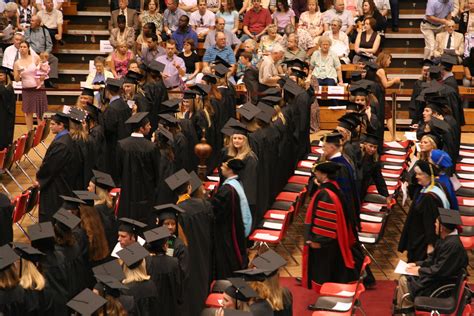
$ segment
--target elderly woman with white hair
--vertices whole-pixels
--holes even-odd
[[[330,30],[323,33],[323,36],[329,37],[332,41],[331,51],[334,52],[343,63],[348,64],[350,63],[349,54],[350,52],[349,39],[346,33],[341,31],[342,24],[342,20],[336,16],[331,22],[330,26]]]
[[[343,85],[342,72],[341,68],[341,64],[338,57],[335,53],[330,50],[332,44],[332,40],[326,36],[322,36],[319,40],[319,45],[320,49],[314,52],[312,56],[311,55],[310,67],[312,70],[312,76],[316,77],[318,81],[320,86],[328,86]]]
[[[15,2],[10,2],[4,5],[4,11],[0,15],[0,29],[3,30],[10,24],[12,28],[12,32],[9,34],[5,34],[1,31],[0,32],[0,48],[4,48],[2,49],[5,50],[5,48],[13,43],[13,36],[15,32],[18,28],[18,20],[17,16],[18,6]]]
[[[279,76],[285,73],[284,72],[281,66],[280,61],[283,59],[285,51],[284,47],[281,44],[277,43],[273,45],[273,46],[269,55],[263,57],[262,62],[259,68],[259,81],[262,85],[271,86],[278,86],[278,81],[281,77]]]

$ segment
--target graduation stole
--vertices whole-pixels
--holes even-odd
[[[186,193],[187,194],[184,194],[180,195],[176,204],[177,204],[177,205],[186,200],[191,199],[191,196],[190,195]]]
[[[183,229],[182,228],[181,223],[180,225],[178,220],[177,222],[178,230],[177,234],[181,239],[186,246],[188,246],[188,241]],[[177,205],[186,200],[191,199],[191,196],[188,194],[182,194],[184,195],[180,195],[178,200],[176,204]]]

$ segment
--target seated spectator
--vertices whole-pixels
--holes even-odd
[[[454,30],[455,26],[455,22],[451,20],[446,23],[445,27],[445,31],[437,34],[435,40],[435,49],[433,53],[433,57],[438,58],[443,54],[445,50],[452,51],[457,58],[459,64],[462,62],[462,58],[464,54],[464,38],[463,34],[459,33]]]
[[[308,0],[308,11],[302,13],[299,19],[298,25],[298,29],[300,28],[305,30],[309,32],[312,37],[316,37],[321,35],[324,29],[322,21],[322,15],[317,4],[316,0]]]
[[[216,18],[220,18],[224,19],[225,23],[225,30],[229,31],[235,34],[239,31],[239,12],[236,11],[234,1],[232,0],[221,0],[221,4],[220,8],[216,13]]]
[[[265,32],[267,28],[272,22],[271,14],[268,9],[263,8],[261,4],[261,0],[252,0],[252,8],[246,12],[244,17],[243,24],[243,31],[244,35],[240,40],[245,41],[248,37],[258,41]]]
[[[53,0],[53,8],[57,9],[62,11],[62,8],[64,0]],[[36,0],[36,6],[37,10],[43,10],[46,8],[45,1],[43,0]]]
[[[216,44],[207,48],[203,57],[203,73],[211,73],[210,68],[210,64],[215,62],[217,57],[218,57],[227,62],[231,66],[230,68],[229,75],[235,72],[236,65],[236,61],[234,53],[231,47],[226,45],[226,38],[224,32],[216,32],[215,38]]]
[[[183,51],[177,55],[182,58],[185,64],[186,69],[185,80],[186,84],[193,85],[195,81],[196,76],[200,73],[201,69],[200,57],[196,54],[195,49],[195,43],[193,39],[189,38],[184,40]]]
[[[390,1],[388,0],[374,0],[374,2],[375,6],[382,16],[386,17],[387,18],[389,10],[390,10]],[[359,13],[360,16],[364,15],[363,10],[363,0],[358,0],[357,3],[357,9]]]
[[[147,40],[147,44],[145,47],[143,44],[141,53],[142,63],[144,63],[148,65],[152,60],[157,60],[158,57],[165,54],[164,48],[160,46],[158,40],[158,36],[155,34],[151,34],[151,35]]]
[[[257,43],[252,39],[248,39],[243,43],[244,49],[243,47],[243,52],[249,53],[252,57],[251,56],[250,61],[253,67],[256,68],[260,60],[260,59],[257,53]],[[236,78],[241,78],[244,74],[246,68],[247,68],[246,64],[242,63],[240,58],[239,57],[237,65]],[[258,72],[257,74],[257,82],[258,80]]]
[[[387,25],[387,20],[379,11],[375,5],[374,1],[372,0],[363,0],[362,5],[362,13],[358,19],[356,20],[356,24],[360,24],[364,25],[364,21],[368,18],[374,18],[376,22],[373,28],[376,32],[385,32]]]
[[[198,41],[198,36],[197,34],[192,28],[189,24],[189,17],[186,15],[182,15],[179,20],[179,26],[177,30],[172,33],[171,37],[176,43],[176,47],[178,51],[182,51],[184,42],[187,39],[192,39],[197,45]]]
[[[298,47],[302,50],[306,52],[307,52],[307,57],[310,57],[317,48],[317,41],[311,36],[309,32],[303,29],[299,28],[296,31],[293,25],[288,25],[285,29],[285,35],[283,36],[282,43],[283,46],[287,46],[287,41],[288,37],[290,34],[294,34],[296,32],[298,41]]]
[[[257,104],[258,102],[258,93],[260,90],[259,75],[259,71],[257,67],[251,63],[253,57],[251,53],[247,52],[242,52],[239,58],[239,70],[236,76],[238,79],[242,79],[252,103]]]
[[[176,55],[176,43],[172,38],[166,42],[166,54],[161,56],[157,58],[157,61],[165,65],[165,69],[162,73],[163,80],[165,85],[167,89],[173,89],[180,88],[182,82],[181,77],[185,76],[186,70],[184,60]]]
[[[171,37],[172,33],[178,29],[178,25],[180,17],[187,14],[184,10],[178,7],[178,0],[166,0],[166,4],[167,8],[164,12],[163,17],[163,32],[162,36],[163,38],[167,37]]]
[[[179,8],[186,12],[188,15],[198,10],[198,7],[197,0],[179,0]]]
[[[134,57],[132,51],[128,49],[126,42],[121,41],[120,43],[119,41],[115,50],[112,54],[111,57],[110,69],[116,79],[124,77],[128,71],[128,65],[130,61]]]
[[[348,36],[343,32],[341,31],[342,21],[338,18],[334,18],[331,24],[331,30],[323,33],[323,36],[329,37],[332,41],[331,49],[339,58],[342,61],[346,64],[350,64],[349,55],[350,51],[349,40]]]
[[[345,9],[352,13],[352,14],[354,18],[358,16],[359,14],[358,7],[357,9],[357,4],[358,0],[345,0]]]
[[[140,55],[143,48],[147,46],[147,43],[150,38],[152,34],[156,34],[158,39],[158,42],[161,42],[162,39],[160,37],[157,33],[155,24],[151,22],[150,22],[143,25],[141,34],[138,35],[136,42],[136,52]]]
[[[17,14],[18,6],[15,2],[10,2],[5,5],[5,9],[3,13],[0,13],[0,29],[3,30],[9,25],[11,25],[13,29],[12,35],[8,37],[0,31],[0,48],[4,49],[13,43],[13,36],[18,29],[18,18]]]
[[[461,13],[458,31],[462,34],[470,33],[474,33],[474,23],[472,22],[474,18],[474,0],[469,0],[467,8],[467,10]]]
[[[319,50],[315,51],[311,57],[310,66],[312,70],[312,76],[316,77],[320,86],[336,86],[337,84],[342,85],[343,83],[341,65],[339,59],[335,53],[330,50],[332,43],[331,39],[325,36],[321,36],[319,40]]]
[[[429,59],[433,56],[433,52],[435,48],[435,36],[444,30],[444,26],[451,18],[450,12],[452,11],[453,5],[452,1],[439,1],[429,0],[425,12],[425,18],[420,25],[420,29],[423,35],[425,41],[424,54],[424,59]]]
[[[277,29],[278,33],[283,34],[284,32],[285,27],[290,24],[295,25],[295,15],[294,11],[290,8],[289,7],[287,0],[277,0],[276,3],[276,10],[272,15],[274,23],[277,27]]]
[[[25,40],[24,34],[20,33],[16,33],[13,37],[13,44],[7,47],[4,51],[3,55],[2,66],[12,71],[13,70],[14,62],[17,60],[19,52],[19,47],[21,42]],[[35,51],[30,47],[30,55],[32,55],[34,59],[37,55]]]
[[[381,37],[374,29],[376,22],[375,18],[369,17],[364,22],[364,31],[359,33],[357,36],[354,49],[356,54],[353,59],[353,63],[357,63],[362,55],[369,58],[370,59],[375,59],[377,54],[380,47]]]
[[[27,42],[29,42],[31,48],[38,54],[42,52],[48,52],[49,56],[48,61],[50,65],[51,69],[49,75],[49,79],[45,81],[45,87],[50,88],[54,88],[56,87],[52,80],[58,78],[58,58],[53,55],[51,51],[53,47],[51,38],[49,32],[45,31],[41,25],[42,22],[40,16],[33,16],[31,20],[31,24],[29,29],[25,33],[25,38]]]
[[[63,25],[63,13],[59,10],[54,8],[53,0],[44,0],[45,9],[38,12],[37,15],[41,18],[42,22],[42,26],[49,32],[51,39],[54,39],[58,41],[62,41]]]
[[[329,26],[332,20],[336,17],[341,18],[342,24],[341,31],[346,33],[348,35],[351,33],[354,27],[354,20],[351,12],[345,10],[344,0],[335,0],[334,7],[324,12],[323,16],[324,30],[327,31],[330,29]]]
[[[35,7],[31,4],[31,0],[21,0],[19,1],[18,12],[18,19],[17,24],[20,31],[24,31],[30,26],[32,17],[36,14],[37,11]]]
[[[220,0],[208,0],[206,1],[207,5],[207,8],[215,14],[218,12],[221,6],[221,4]]]
[[[234,48],[235,53],[239,50],[241,42],[234,33],[225,29],[225,20],[222,18],[216,18],[216,28],[213,30],[209,31],[209,32],[204,43],[204,48],[206,49],[210,46],[216,45],[215,44],[215,36],[216,32],[223,32],[226,36],[226,46],[230,46]]]
[[[474,86],[474,76],[473,78],[474,72],[474,59],[469,57],[465,57],[463,63],[464,71],[463,86],[466,87],[470,87]],[[470,55],[474,56],[474,47],[470,49]]]
[[[163,29],[163,17],[159,12],[159,4],[158,0],[147,0],[144,6],[145,10],[139,15],[138,19],[140,24],[142,25],[150,22],[155,24],[157,32],[159,32],[160,36]]]
[[[285,52],[284,59],[284,61],[287,61],[297,59],[304,61],[307,59],[306,51],[301,50],[298,46],[298,40],[297,35],[293,33],[288,36],[287,44],[287,48]]]
[[[270,87],[277,87],[279,80],[284,73],[280,63],[284,56],[285,50],[282,45],[277,43],[272,48],[269,55],[263,57],[261,63],[259,67],[259,83],[265,86]]]
[[[117,17],[120,15],[124,15],[126,18],[126,24],[127,26],[132,28],[137,32],[138,32],[140,27],[139,28],[138,14],[136,10],[128,8],[128,0],[119,0],[119,7],[118,9],[111,12],[111,18],[109,22],[109,30],[113,30],[111,29],[118,27],[117,22]]]
[[[207,9],[207,4],[206,0],[198,0],[198,10],[191,13],[189,23],[197,33],[199,39],[204,39],[210,30],[214,29],[215,25],[215,14],[211,11]]]
[[[283,37],[279,34],[277,32],[277,26],[274,24],[270,24],[267,28],[267,34],[262,36],[260,41],[259,50],[259,54],[262,55],[268,55],[270,52],[273,46],[278,43],[283,45]]]
[[[126,20],[124,15],[119,15],[117,18],[117,25],[118,27],[111,30],[110,33],[109,41],[112,47],[117,48],[118,41],[125,42],[128,49],[134,49],[135,45],[135,31],[131,28],[126,26]]]
[[[85,87],[94,88],[92,89],[96,90],[100,89],[101,85],[105,85],[106,80],[110,78],[114,78],[114,77],[113,73],[105,69],[105,58],[101,56],[98,56],[94,58],[94,65],[95,69],[90,72],[86,79]]]

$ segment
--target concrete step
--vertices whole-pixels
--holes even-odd
[[[66,33],[66,34],[73,35],[83,36],[84,35],[95,35],[95,36],[99,35],[106,36],[108,37],[110,34],[108,29],[106,25],[105,24],[101,25],[94,25],[70,24]]]
[[[54,53],[59,55],[62,54],[68,54],[89,55],[107,55],[105,54],[100,52],[100,47],[99,43],[79,43],[81,44],[73,43],[66,43],[66,44],[62,46],[58,46],[54,51]]]

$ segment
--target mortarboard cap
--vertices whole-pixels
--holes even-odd
[[[10,69],[4,66],[0,66],[0,73],[3,73],[9,75],[12,73],[12,69]]]
[[[172,132],[167,129],[163,126],[159,126],[158,131],[157,129],[158,135],[158,136],[162,135],[164,139],[165,137],[165,142],[172,143],[174,139]]]
[[[147,226],[147,225],[139,221],[128,218],[123,217],[119,219],[120,223],[118,231],[121,231],[137,235],[141,232],[141,230]]]
[[[175,190],[181,186],[189,182],[190,181],[190,177],[186,170],[182,169],[165,179],[166,184],[168,185],[170,189],[174,191]]]
[[[426,107],[431,109],[435,112],[439,114],[443,114],[444,112],[443,108],[446,103],[441,103],[441,104],[436,101],[439,98],[426,98],[424,99],[428,99],[427,102]],[[442,98],[446,100],[443,96]],[[434,102],[432,101],[435,100]]]
[[[50,238],[54,238],[55,236],[54,230],[53,226],[51,222],[44,222],[36,224],[35,224],[28,227],[28,235],[31,241],[35,241]]]
[[[177,124],[178,123],[178,119],[173,115],[168,113],[164,113],[162,114],[158,114],[159,118],[161,118],[165,125],[173,124]]]
[[[338,119],[339,123],[338,126],[339,126],[346,129],[350,131],[354,130],[361,122],[360,123],[360,118],[356,113],[352,112],[348,113],[347,113]]]
[[[434,131],[432,131],[423,134],[420,139],[426,136],[433,140],[433,141],[436,145],[437,148],[442,148],[444,144],[441,135],[440,135]]]
[[[189,173],[190,179],[191,189],[191,193],[194,193],[202,184],[202,182],[198,175],[197,175],[195,171],[193,171]]]
[[[73,310],[82,315],[91,315],[97,311],[100,308],[107,303],[107,300],[91,291],[90,289],[86,288],[81,292],[69,301],[66,305]]]
[[[23,259],[34,262],[38,262],[41,258],[41,257],[45,255],[44,253],[33,247],[29,244],[25,243],[20,243],[14,242],[12,246],[15,252]]]
[[[244,279],[240,278],[228,278],[232,285],[227,288],[226,288],[224,292],[231,297],[237,300],[246,302],[248,301],[252,298],[258,297],[258,295],[247,283]]]
[[[437,176],[438,172],[438,170],[435,165],[430,162],[422,160],[418,160],[416,163],[416,166],[420,168],[420,170],[430,176]]]
[[[318,171],[322,172],[326,174],[334,174],[340,169],[340,165],[337,163],[330,161],[325,161],[327,162],[318,163],[314,168],[315,171]]]
[[[439,214],[439,220],[442,225],[451,230],[453,230],[458,226],[462,226],[462,222],[461,217],[459,213],[459,211],[455,210],[442,208],[438,208]]]
[[[144,76],[142,74],[135,72],[129,69],[125,77],[134,80],[136,82],[142,80]]]
[[[242,115],[245,119],[249,121],[253,119],[255,116],[261,112],[261,109],[249,102],[246,103],[241,106],[242,107],[237,108],[237,112]]]
[[[272,107],[261,102],[256,106],[261,110],[256,116],[256,117],[266,123],[270,123],[272,118],[275,113],[275,109]]]
[[[217,77],[222,78],[226,76],[226,75],[229,71],[229,67],[226,66],[221,63],[214,65],[214,70]]]
[[[269,96],[280,96],[281,98],[281,90],[275,87],[274,87],[266,89],[262,93],[262,95]]]
[[[325,143],[330,143],[338,145],[340,144],[342,138],[343,138],[342,134],[336,131],[337,132],[332,132],[327,134],[323,136],[320,140]]]
[[[107,275],[112,277],[120,281],[124,279],[125,275],[121,266],[117,260],[115,259],[116,260],[111,260],[105,263],[98,266],[92,268],[93,274],[96,275]]]
[[[249,132],[244,124],[234,118],[229,118],[229,119],[221,130],[222,133],[228,136],[231,136],[235,134],[239,134],[247,136]]]
[[[94,276],[100,284],[103,285],[105,293],[112,296],[116,298],[120,296],[120,290],[123,289],[128,289],[128,287],[123,284],[117,279],[112,276],[108,275],[102,275],[98,274]]]
[[[14,263],[19,259],[19,257],[15,251],[7,244],[6,244],[0,247],[0,271],[5,269],[7,268]]]
[[[163,72],[166,66],[166,65],[155,60],[152,60],[147,66],[147,67],[150,71],[157,72]]]
[[[360,80],[362,80],[362,72],[359,71],[355,71],[351,73],[351,82],[356,82]]]
[[[96,185],[102,188],[109,189],[115,188],[115,184],[110,174],[105,173],[97,170],[92,170],[93,174],[93,177],[91,181]]]
[[[285,82],[284,86],[283,87],[284,90],[290,93],[294,96],[296,96],[306,91],[301,87],[294,81],[288,78]]]
[[[374,145],[379,145],[380,141],[380,137],[374,134],[368,133],[364,134],[365,137],[363,143],[368,143]]]
[[[204,96],[208,95],[210,91],[211,87],[208,85],[203,84],[199,83],[189,88],[196,91],[199,95]]]
[[[165,107],[170,108],[172,109],[177,108],[181,100],[179,99],[173,98],[175,99],[170,99],[163,102],[162,101],[162,105],[167,106]]]
[[[190,89],[186,89],[188,90],[185,90],[183,95],[183,99],[187,100],[191,100],[197,97],[195,96],[201,94],[198,91]]]
[[[80,204],[86,204],[83,200],[73,197],[61,195],[60,196],[63,200],[62,208],[64,208],[68,210],[78,210]]]
[[[290,68],[295,67],[299,67],[301,70],[305,68],[309,68],[308,63],[298,58],[294,58],[296,59],[287,60],[282,62],[282,63],[287,65]]]
[[[90,88],[86,88],[86,87],[82,89],[81,95],[85,95],[87,96],[94,97],[94,90]]]
[[[269,276],[275,273],[280,268],[286,265],[287,261],[272,249],[268,249],[267,251],[257,256],[251,263],[258,269],[268,271],[264,272]]]
[[[78,226],[81,221],[81,219],[66,209],[62,208],[61,207],[53,216],[53,218],[57,220],[57,221],[65,226],[69,229],[71,230]]]
[[[225,60],[219,56],[216,56],[215,61],[214,59],[214,64],[216,65],[221,64],[226,67],[229,68],[232,66]]]
[[[233,170],[234,173],[237,173],[245,167],[245,163],[240,159],[236,159],[234,158],[229,160],[224,163],[229,169]]]
[[[92,206],[94,205],[94,201],[97,200],[101,199],[100,198],[96,193],[84,190],[80,190],[82,191],[73,191],[74,194],[80,199],[86,202],[87,205]]]
[[[136,265],[140,263],[143,259],[149,256],[149,252],[142,246],[137,242],[136,242],[117,252],[117,254],[123,261],[127,266],[128,267],[132,269],[136,267]],[[167,229],[166,227],[163,228]]]
[[[436,132],[439,132],[440,136],[441,135],[445,132],[449,131],[450,127],[448,123],[447,123],[443,120],[438,119],[434,117],[432,117],[429,123],[430,127]]]
[[[202,78],[206,83],[211,84],[216,84],[217,82],[218,77],[216,75],[212,74],[205,74]]]
[[[86,119],[87,113],[85,110],[75,107],[70,107],[69,112],[68,114],[70,119],[76,122],[80,123],[84,121]]]
[[[147,117],[149,113],[150,112],[136,112],[138,113],[134,114],[125,121],[125,124],[129,124],[132,125],[132,129],[135,130],[139,128],[144,124],[147,124],[145,123],[150,121],[149,120]]]
[[[424,59],[422,62],[422,66],[425,67],[433,66],[434,64],[434,62],[432,60],[428,59]]]
[[[291,71],[293,75],[299,78],[302,78],[303,79],[307,77],[307,75],[304,71],[297,68],[291,67],[293,68],[290,68]]]
[[[60,122],[64,124],[69,124],[69,114],[68,114],[61,112],[56,112],[51,118],[52,120],[56,122]]]
[[[457,60],[456,56],[455,56],[448,54],[443,54],[440,61],[442,65],[448,67],[448,68],[453,66],[457,64]]]
[[[441,71],[441,67],[436,65],[433,65],[429,67],[429,73],[435,74],[439,74]]]
[[[123,84],[123,80],[119,79],[108,78],[106,81],[106,88],[112,91],[116,91],[116,92],[120,90],[121,89]]]
[[[100,113],[100,109],[91,103],[88,102],[85,107],[87,114],[88,119],[89,117],[93,119],[96,123],[98,121]]]
[[[166,219],[170,219],[177,220],[178,214],[180,213],[184,213],[185,211],[177,205],[169,203],[169,204],[158,205],[154,207],[154,209],[158,215],[159,221],[160,219],[160,223]]]
[[[258,101],[265,103],[269,105],[278,105],[282,98],[281,97],[281,96],[268,95],[268,96],[263,97]]]
[[[148,231],[144,232],[144,236],[147,243],[149,244],[153,243],[167,240],[171,235],[171,234],[168,228],[164,226],[161,226]]]

